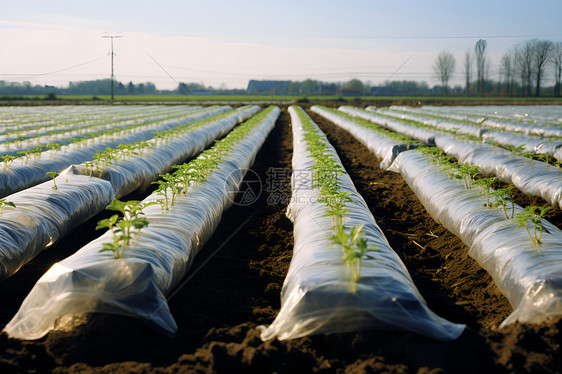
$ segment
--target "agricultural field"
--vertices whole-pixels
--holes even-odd
[[[259,373],[488,372],[556,372],[562,367],[560,345],[562,326],[562,107],[557,105],[431,106],[373,106],[322,101],[272,105],[113,105],[0,107],[0,326],[0,373],[49,372]]]

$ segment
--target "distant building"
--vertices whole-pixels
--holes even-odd
[[[373,96],[393,96],[404,95],[408,93],[408,91],[404,89],[397,89],[393,87],[385,86],[373,86],[370,91],[370,95]]]
[[[336,95],[338,92],[338,87],[336,84],[332,83],[330,84],[322,84],[319,88],[319,94],[328,95]]]
[[[253,94],[278,95],[286,95],[289,89],[290,81],[286,81],[254,80],[250,80],[248,84],[247,91],[248,93]]]

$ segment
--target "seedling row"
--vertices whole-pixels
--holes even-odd
[[[4,198],[0,203],[0,229],[5,221],[7,232],[14,232],[16,222],[33,221],[33,226],[46,227],[55,215],[64,217],[49,228],[36,233],[25,252],[15,270],[40,251],[52,245],[75,226],[105,208],[116,212],[96,225],[105,233],[70,257],[55,265],[39,280],[5,331],[12,337],[34,340],[45,335],[64,314],[100,312],[136,317],[162,333],[174,334],[177,329],[165,297],[183,279],[195,256],[212,235],[224,210],[231,206],[243,177],[280,114],[277,107],[268,108],[231,130],[238,123],[256,113],[258,107],[245,107],[193,123],[174,126],[148,139],[104,149],[63,171],[46,171],[45,175],[52,180]],[[489,273],[515,310],[503,325],[517,321],[534,322],[562,313],[558,277],[562,232],[544,218],[550,207],[518,206],[511,197],[514,187],[492,188],[497,180],[509,181],[522,191],[527,191],[514,180],[527,170],[546,170],[560,178],[558,168],[541,161],[518,159],[516,152],[477,142],[470,126],[482,130],[481,126],[466,123],[465,135],[458,137],[457,129],[448,125],[440,128],[421,122],[421,117],[397,118],[388,112],[375,114],[348,107],[338,110],[317,106],[311,109],[350,132],[382,160],[381,166],[401,174],[434,219],[460,238],[470,249],[470,253]],[[326,137],[302,108],[290,107],[294,142],[293,169],[311,175],[308,180],[292,178],[292,196],[286,213],[294,224],[295,243],[292,262],[282,292],[282,308],[272,325],[261,327],[261,339],[290,339],[319,333],[342,332],[374,328],[407,330],[441,340],[455,340],[464,330],[464,325],[448,321],[431,312],[400,259],[389,244]],[[499,177],[497,164],[492,171],[461,152],[485,153],[488,159],[507,156],[519,174]],[[131,192],[154,185],[154,191],[144,200],[120,200]],[[207,150],[203,148],[229,133]],[[200,154],[188,163],[179,161]],[[552,189],[550,178],[544,185]],[[21,232],[31,231],[25,224]]]
[[[460,238],[470,249],[469,254],[479,262],[492,276],[499,288],[513,306],[514,312],[504,321],[504,325],[517,321],[530,322],[539,322],[552,315],[561,315],[560,305],[562,291],[558,285],[558,270],[562,264],[561,246],[562,232],[543,217],[552,208],[548,206],[528,206],[523,208],[514,203],[511,193],[513,186],[500,189],[491,188],[498,177],[488,177],[490,173],[469,162],[461,162],[462,157],[451,157],[455,154],[451,149],[467,147],[467,142],[456,141],[451,147],[442,146],[444,140],[455,139],[451,136],[435,136],[434,141],[443,151],[435,147],[421,147],[411,151],[404,151],[399,154],[390,169],[401,174],[434,219]],[[550,179],[547,184],[552,187]],[[351,117],[346,121],[354,121]],[[527,168],[532,169],[529,162]],[[522,170],[518,175],[524,175]]]

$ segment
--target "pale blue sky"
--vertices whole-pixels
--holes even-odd
[[[426,80],[429,84],[435,84],[431,66],[438,53],[443,50],[451,51],[457,59],[455,84],[462,81],[462,61],[465,51],[471,50],[479,37],[487,38],[492,77],[497,73],[499,58],[511,46],[534,36],[562,42],[561,0],[537,1],[408,1],[254,1],[248,0],[226,1],[84,1],[52,0],[48,1],[0,1],[0,80],[28,80],[35,84],[67,85],[68,81],[106,78],[109,73],[109,41],[100,37],[105,33],[120,32],[123,38],[115,40],[115,79],[126,82],[154,81],[159,88],[173,88],[177,84],[153,60],[157,60],[176,80],[200,82],[217,87],[222,83],[230,88],[246,86],[248,79],[303,79],[307,77],[330,81],[342,81],[357,77],[377,85],[388,79]]]

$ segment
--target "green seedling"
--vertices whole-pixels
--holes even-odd
[[[331,239],[333,243],[339,245],[342,249],[344,253],[343,258],[345,262],[352,270],[354,286],[353,287],[353,292],[356,292],[356,284],[360,278],[362,262],[365,259],[370,259],[374,258],[367,253],[379,250],[376,246],[367,246],[367,239],[361,236],[365,236],[365,231],[363,231],[364,224],[360,224],[352,228],[348,234],[346,233],[344,228],[342,226]]]
[[[84,164],[86,171],[89,175],[91,177],[92,177],[95,166],[95,165],[94,161],[85,161]]]
[[[471,188],[475,177],[480,171],[477,166],[472,166],[467,163],[460,165],[452,162],[442,163],[442,170],[445,170],[449,176],[451,178],[464,181],[465,186],[466,190]]]
[[[451,157],[452,156],[448,156],[443,152],[435,147],[420,147],[418,149],[422,155],[424,155],[427,159],[428,163],[437,164],[443,165],[450,161]]]
[[[164,192],[165,199],[166,203],[166,210],[168,210],[168,189],[171,193],[170,200],[170,206],[174,206],[176,198],[180,195],[183,188],[183,184],[181,180],[179,180],[177,175],[168,173],[160,176],[161,180],[152,183],[160,185],[157,192]]]
[[[527,158],[529,158],[531,162],[531,165],[534,165],[534,159],[535,155],[532,153],[528,152],[524,152],[522,155],[522,157]]]
[[[115,259],[122,258],[128,245],[129,246],[134,234],[141,236],[141,229],[147,227],[149,223],[142,210],[146,207],[152,205],[157,204],[157,202],[145,203],[135,200],[124,202],[116,199],[105,209],[119,212],[122,216],[118,214],[113,214],[110,218],[99,221],[96,227],[96,230],[107,228],[113,233],[113,242],[109,243],[104,243],[100,252],[112,251]],[[138,231],[134,232],[135,228]]]
[[[31,151],[18,151],[20,152],[16,152],[20,157],[24,158],[24,164],[28,164],[27,163],[30,158],[32,154]]]
[[[515,204],[511,195],[511,190],[515,188],[514,186],[508,186],[510,187],[495,190],[490,193],[494,198],[494,202],[493,200],[490,204],[494,207],[501,207],[507,219],[514,218]],[[511,215],[509,216],[506,208],[509,202],[511,205]]]
[[[31,154],[33,157],[33,159],[40,159],[42,154],[45,150],[46,146],[42,145],[37,145],[32,151],[31,149]]]
[[[537,154],[534,156],[540,160],[540,161],[544,162],[548,170],[549,169],[550,169],[551,164],[549,163],[550,159],[548,154]]]
[[[3,155],[2,157],[2,161],[5,168],[8,169],[9,169],[10,166],[16,158],[16,156],[10,155]]]
[[[342,228],[344,227],[345,215],[350,209],[346,208],[344,203],[339,204],[327,204],[329,208],[327,212],[324,216],[328,216],[332,218],[332,227],[334,232],[338,232]]]
[[[537,245],[541,244],[542,235],[543,231],[542,219],[544,216],[552,207],[527,206],[523,212],[520,212],[515,215],[515,218],[518,223],[517,228],[524,227],[526,228],[529,237],[532,242]],[[534,235],[532,236],[529,229],[528,220],[533,224],[533,231]],[[536,212],[540,212],[537,214]]]
[[[61,147],[61,145],[57,143],[51,143],[46,146],[51,149],[51,157],[55,157],[57,152],[60,151]]]
[[[492,145],[493,149],[493,154],[497,153],[496,152],[496,148],[499,146],[497,142],[494,137],[488,137],[484,139],[483,138],[483,143],[489,144]]]
[[[137,145],[133,144],[119,144],[117,148],[123,156],[124,159],[130,158],[139,154],[135,150]]]
[[[480,194],[481,196],[485,196],[486,200],[486,207],[491,207],[490,200],[490,195],[492,190],[492,186],[495,181],[498,177],[495,177],[491,178],[485,178],[477,179],[473,181],[473,184],[481,188]]]
[[[79,146],[79,144],[80,138],[70,138],[69,140],[73,146],[74,150],[77,150]]]
[[[514,158],[517,156],[522,156],[526,146],[525,144],[521,144],[523,145],[515,146],[507,146],[505,147],[511,151],[511,157]]]
[[[0,199],[0,216],[2,213],[2,211],[4,207],[9,206],[14,208],[17,206],[12,202],[6,201],[6,199],[4,198],[2,199]]]
[[[145,150],[150,148],[152,146],[151,143],[150,143],[146,141],[140,141],[134,144],[134,149],[138,150],[138,155],[142,157]]]
[[[57,190],[58,188],[56,184],[56,177],[61,173],[55,172],[47,172],[46,174],[52,177],[52,178],[54,185],[52,188],[52,189]]]
[[[170,206],[169,203],[170,199],[168,191],[169,191],[170,187],[170,182],[166,180],[161,179],[153,182],[151,183],[154,184],[158,185],[158,187],[155,192],[159,195],[164,196],[163,204],[161,203],[160,203],[164,212],[164,210],[169,210]],[[158,200],[161,201],[163,200]]]

